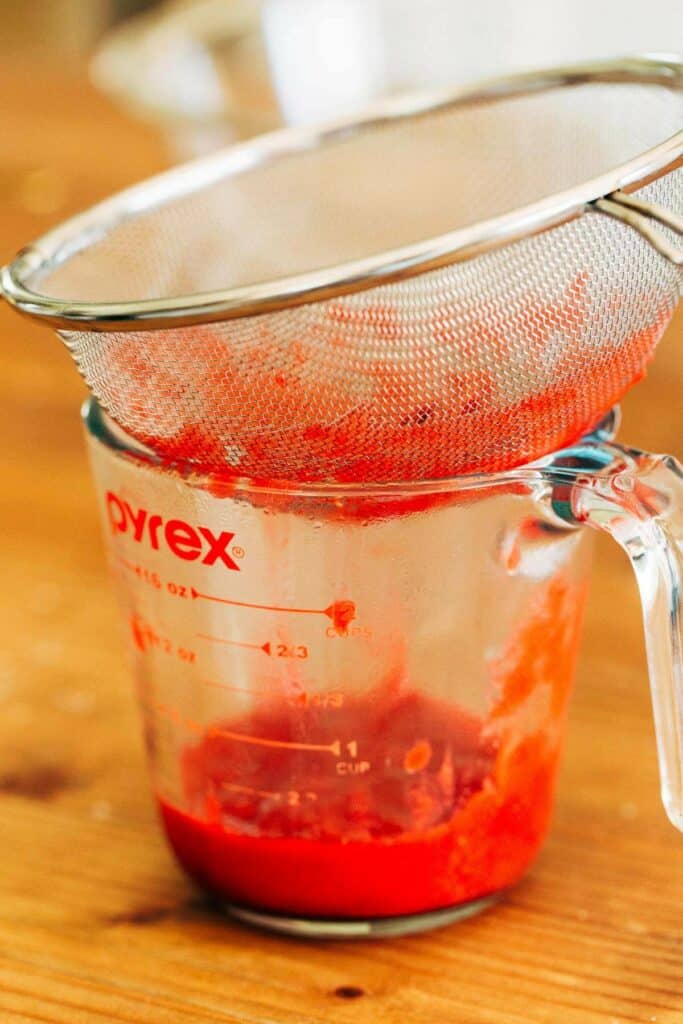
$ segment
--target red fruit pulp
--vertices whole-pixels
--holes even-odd
[[[576,441],[602,418],[644,374],[671,314],[668,306],[629,337],[596,336],[596,310],[589,277],[584,271],[571,278],[562,294],[551,299],[532,293],[485,306],[485,313],[460,301],[445,301],[427,324],[419,312],[408,317],[397,307],[338,302],[312,310],[309,326],[290,335],[288,327],[205,325],[182,330],[121,337],[114,346],[103,346],[96,376],[108,382],[107,405],[114,419],[138,440],[169,461],[254,481],[276,476],[289,481],[333,481],[347,483],[441,479],[463,474],[501,471],[524,464]],[[553,353],[552,373],[548,366],[548,353]]]
[[[347,918],[380,917],[420,912],[469,901],[516,883],[537,854],[548,828],[568,694],[572,678],[583,604],[583,588],[555,578],[492,668],[492,701],[487,714],[480,719],[452,703],[421,693],[396,678],[363,695],[306,706],[271,697],[248,715],[208,728],[200,741],[182,751],[181,770],[185,794],[184,810],[160,797],[161,812],[169,839],[181,863],[200,883],[227,900],[287,914]],[[258,737],[261,742],[242,742],[242,737]],[[311,743],[324,749],[296,746]]]

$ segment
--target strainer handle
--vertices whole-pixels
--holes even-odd
[[[559,456],[551,470],[553,510],[567,521],[585,524],[608,534],[615,539],[628,555],[636,576],[642,605],[651,693],[657,742],[663,804],[672,823],[683,832],[683,637],[681,620],[683,589],[683,467],[673,456],[649,454],[610,443],[589,442]]]
[[[655,250],[676,266],[683,267],[683,243],[679,246],[671,241],[664,233],[653,226],[653,222],[662,226],[683,239],[683,218],[659,205],[645,201],[622,191],[616,191],[596,200],[591,204],[597,211],[619,220],[635,230],[652,245]]]

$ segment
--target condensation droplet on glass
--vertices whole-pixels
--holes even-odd
[[[519,533],[517,529],[505,530],[500,536],[498,542],[497,559],[500,564],[508,575],[514,575],[518,572],[521,560],[521,545]]]

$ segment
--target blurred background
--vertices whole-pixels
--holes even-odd
[[[0,0],[2,30],[6,52],[87,64],[96,87],[139,116],[162,127],[172,156],[181,158],[285,122],[305,122],[345,113],[381,95],[410,88],[449,84],[521,68],[610,55],[683,47],[683,4],[673,0],[520,0],[514,4],[499,0],[465,3],[460,0],[255,0],[23,0]]]

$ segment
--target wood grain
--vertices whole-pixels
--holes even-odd
[[[9,1024],[36,1022],[244,1022],[250,1024],[345,1022],[388,1024],[603,1024],[683,1021],[683,839],[668,824],[660,805],[638,604],[629,568],[620,553],[601,541],[552,837],[534,871],[500,906],[478,918],[430,935],[369,944],[301,944],[238,928],[208,908],[174,864],[160,834],[147,788],[137,717],[103,558],[77,413],[83,390],[67,355],[50,335],[2,309],[0,327],[2,613],[0,630],[0,1020]],[[8,259],[19,246],[71,211],[163,165],[165,153],[151,131],[126,120],[90,91],[81,72],[4,61],[0,73],[0,259]],[[623,437],[653,449],[683,453],[683,319],[679,316],[664,341],[649,379],[625,401]]]

